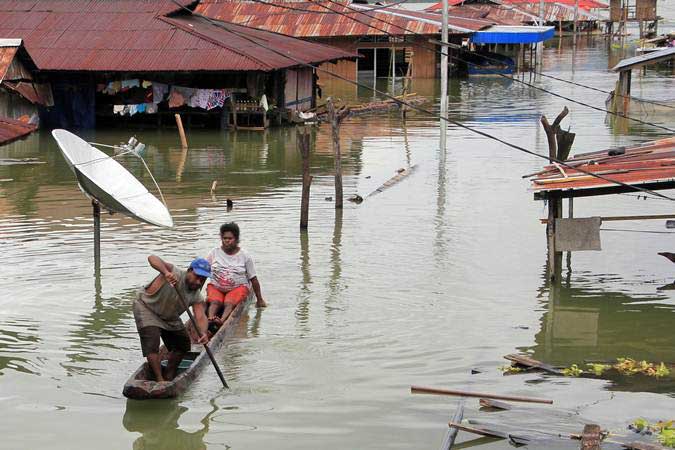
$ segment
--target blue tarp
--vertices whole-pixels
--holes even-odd
[[[471,35],[470,39],[472,43],[481,44],[524,44],[542,42],[553,37],[555,32],[555,27],[502,26],[494,26],[484,31],[478,31]]]

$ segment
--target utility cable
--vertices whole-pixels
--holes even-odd
[[[610,91],[603,90],[598,88],[567,80],[540,72],[532,71],[533,74],[596,91],[611,95],[668,108],[675,109],[675,106],[657,102],[632,96],[625,95]],[[273,3],[262,0],[251,0],[251,1],[273,7],[315,14],[336,14],[343,15],[353,20],[353,17],[348,17],[349,13],[340,12],[326,7],[312,0],[308,0],[309,3],[314,3],[321,7],[328,9],[328,11],[321,11],[309,9],[290,7],[277,3]],[[328,0],[337,5],[349,9],[355,13],[359,13],[364,14],[368,17],[399,28],[404,30],[418,37],[426,38],[426,37],[409,29],[386,21],[377,17],[371,16],[365,13],[375,11],[395,6],[403,2],[390,4],[362,10],[352,8],[334,1]],[[377,28],[364,22],[356,21],[367,26],[383,32],[388,36],[392,36],[389,32]],[[495,62],[502,63],[504,62],[486,55],[480,55],[484,58]],[[427,49],[436,53],[443,53],[436,48],[422,45]],[[449,16],[467,20],[481,20],[457,16]],[[449,55],[453,59],[463,62],[468,63],[468,62],[459,58]],[[630,118],[623,113],[620,117]],[[660,127],[651,123],[645,122],[650,125]],[[247,25],[253,18],[246,21]],[[612,113],[607,110],[602,110],[610,114]],[[509,10],[512,8],[505,8]]]
[[[553,92],[516,78],[507,76],[494,71],[491,71],[496,75],[525,85],[532,88],[583,106],[630,120],[646,125],[662,129],[671,133],[675,133],[675,129],[673,129],[645,121],[588,104]],[[394,23],[367,14],[367,10],[360,10],[346,5],[342,5],[333,0],[327,0],[328,2],[344,7],[353,11],[359,11],[364,15],[372,19],[379,21],[408,32],[418,37],[425,37],[412,30]],[[388,36],[392,36],[388,31],[374,26],[368,23],[361,21],[342,12],[330,8],[317,2],[313,3],[362,24],[382,32]],[[443,52],[429,46],[423,46],[427,49],[436,53],[443,54]],[[448,56],[456,60],[469,64],[469,62],[455,56],[448,54]],[[260,2],[263,0],[252,0],[255,2]]]
[[[597,174],[577,167],[573,167],[566,162],[561,160],[540,154],[492,135],[451,119],[444,117],[424,108],[397,98],[387,93],[349,79],[345,77],[330,71],[313,65],[298,59],[286,53],[280,52],[245,35],[229,29],[226,23],[216,20],[195,12],[177,2],[177,0],[170,0],[194,16],[199,17],[211,24],[256,45],[266,49],[278,55],[296,62],[300,66],[308,67],[327,74],[346,82],[362,88],[370,90],[401,105],[404,105],[413,110],[418,111],[440,120],[444,120],[449,123],[505,145],[514,149],[533,156],[553,162],[593,177],[634,190],[644,192],[654,196],[674,201],[675,199],[654,191],[638,186],[632,185]]]

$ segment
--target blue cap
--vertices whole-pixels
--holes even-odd
[[[202,258],[197,258],[191,262],[189,268],[193,270],[193,272],[199,276],[210,278],[211,276],[211,265],[206,259]]]

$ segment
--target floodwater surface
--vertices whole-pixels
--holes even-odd
[[[35,158],[42,164],[0,165],[0,292],[0,449],[188,449],[438,449],[458,399],[409,394],[412,384],[554,399],[554,406],[525,406],[518,414],[478,412],[477,400],[467,400],[466,417],[529,428],[580,432],[584,423],[594,422],[621,434],[634,418],[673,419],[675,378],[598,380],[527,374],[504,376],[499,370],[507,353],[524,352],[561,367],[623,356],[675,363],[675,290],[657,289],[675,281],[675,266],[656,252],[675,251],[675,235],[660,221],[604,223],[601,252],[575,252],[559,286],[546,282],[545,204],[535,201],[522,175],[536,171],[545,161],[451,125],[446,152],[439,151],[437,120],[414,112],[404,122],[396,112],[349,119],[341,129],[345,194],[367,196],[403,168],[417,166],[411,176],[358,205],[347,201],[341,214],[333,209],[333,162],[329,127],[322,125],[312,135],[310,231],[299,233],[301,163],[294,129],[284,128],[258,132],[188,131],[189,152],[180,151],[176,130],[100,130],[82,134],[88,140],[112,144],[126,141],[132,133],[148,146],[146,160],[162,190],[175,222],[174,229],[157,228],[116,215],[102,215],[101,271],[94,271],[91,205],[81,192],[50,134],[45,131],[0,149],[0,158]],[[123,383],[143,359],[130,306],[137,288],[155,276],[146,259],[152,253],[181,266],[219,244],[218,227],[235,220],[242,228],[242,244],[254,257],[268,309],[249,308],[235,334],[216,355],[231,388],[224,391],[210,366],[183,397],[165,401],[127,401],[121,394]],[[607,119],[605,113],[563,100],[511,80],[487,77],[451,81],[451,118],[541,154],[547,154],[546,139],[538,120],[543,113],[551,120],[567,105],[571,112],[562,124],[576,134],[573,154],[667,137],[670,132],[647,125]],[[606,90],[612,89],[617,76],[609,70],[622,56],[601,38],[583,38],[574,52],[568,42],[547,44],[543,72]],[[576,200],[574,217],[673,213],[673,202],[656,199],[643,200],[632,194]],[[651,68],[645,75],[634,74],[632,95],[659,101],[675,99],[673,70]],[[601,108],[607,95],[550,79],[525,76],[525,81]],[[349,101],[369,101],[373,93],[343,84],[329,84],[324,90]],[[139,159],[125,155],[119,161],[152,190],[152,182]],[[415,81],[413,90],[431,99],[427,107],[438,110],[438,83]],[[675,113],[640,115],[642,120],[675,129]],[[482,441],[488,449],[511,448],[505,441]],[[228,212],[225,200],[232,199],[235,207]],[[457,442],[474,438],[461,432]],[[571,442],[555,448],[578,448]]]

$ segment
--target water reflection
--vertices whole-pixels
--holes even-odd
[[[295,314],[296,320],[296,325],[300,337],[306,337],[310,334],[309,321],[310,297],[311,293],[310,286],[312,282],[311,280],[309,250],[309,236],[307,230],[302,230],[299,235],[300,239],[300,260],[302,279],[298,296],[298,302]]]
[[[332,243],[330,251],[330,259],[331,271],[328,285],[329,289],[328,298],[325,306],[328,317],[332,311],[340,308],[334,304],[341,297],[342,283],[341,277],[342,271],[341,253],[343,214],[344,210],[340,208],[335,210],[335,218],[333,232]]]
[[[147,402],[134,400],[127,400],[126,408],[122,422],[124,427],[127,431],[141,433],[140,437],[133,443],[133,450],[161,450],[166,449],[197,450],[204,450],[208,448],[203,438],[208,434],[211,417],[219,410],[213,398],[210,403],[212,408],[201,420],[201,428],[193,432],[188,432],[179,428],[178,423],[180,416],[189,409],[174,400],[156,400]]]
[[[80,318],[73,329],[68,332],[68,345],[64,348],[67,360],[60,363],[69,375],[80,374],[102,374],[109,368],[99,366],[101,361],[114,361],[110,358],[102,357],[104,348],[113,350],[118,348],[118,342],[126,338],[125,333],[131,320],[132,312],[131,304],[137,290],[135,287],[124,290],[121,295],[108,298],[103,298],[101,294],[100,273],[97,273],[95,289],[95,299],[92,311]],[[92,361],[98,367],[87,367]]]
[[[627,357],[654,362],[675,362],[675,338],[672,315],[675,308],[666,296],[655,294],[632,296],[626,293],[605,289],[602,281],[607,275],[579,274],[571,282],[560,284],[544,282],[540,290],[543,305],[546,309],[540,321],[541,327],[535,338],[535,346],[523,348],[535,358],[554,365],[567,366],[574,364],[584,365],[584,361],[610,362],[620,357]],[[611,390],[641,391],[670,393],[675,392],[675,376],[659,380],[649,377],[633,377],[613,378]]]
[[[0,377],[8,369],[28,374],[39,375],[37,364],[25,356],[28,354],[36,352],[41,341],[39,334],[39,329],[38,322],[27,318],[22,317],[18,318],[9,318],[0,323]]]

